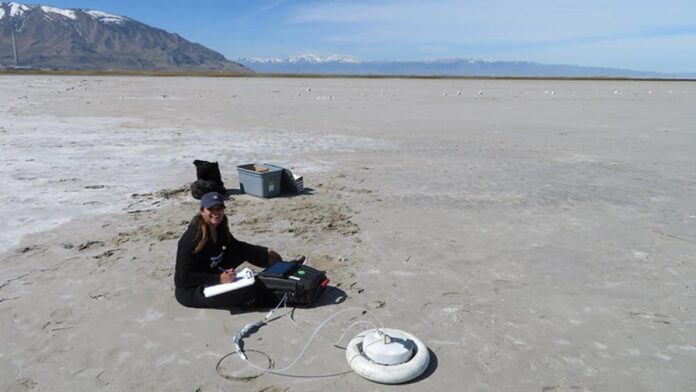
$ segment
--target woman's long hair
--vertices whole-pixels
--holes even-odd
[[[205,246],[209,238],[210,234],[209,232],[210,228],[202,217],[200,213],[193,217],[191,224],[196,226],[196,236],[194,237],[194,241],[198,240],[193,252],[195,254],[201,251]],[[227,216],[223,216],[222,220],[219,226],[222,226],[223,232],[222,238],[218,238],[218,241],[223,245],[227,245],[231,240],[232,236],[230,232]]]

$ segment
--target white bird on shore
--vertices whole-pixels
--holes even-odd
[[[311,92],[311,88],[307,88],[306,90],[307,92]]]
[[[619,91],[618,90],[614,90],[613,94],[614,92],[614,95],[618,95],[619,93]]]
[[[447,92],[443,92],[443,96],[447,96]]]
[[[553,96],[555,96],[555,91],[551,91],[551,93],[549,93]]]
[[[460,96],[461,94],[461,90],[457,90],[457,95]]]
[[[481,96],[485,94],[484,93],[482,90],[479,90],[478,92],[478,96],[479,95]]]
[[[547,91],[546,89],[544,92],[545,95],[548,95],[549,93],[548,89]]]
[[[649,90],[648,93],[650,95],[654,92],[651,90]]]

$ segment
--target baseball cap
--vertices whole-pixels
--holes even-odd
[[[215,205],[219,204],[225,207],[224,203],[223,196],[216,192],[211,192],[204,194],[201,198],[201,207],[208,209]]]

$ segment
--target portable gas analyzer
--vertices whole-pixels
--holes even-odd
[[[288,262],[282,261],[274,264],[258,274],[257,279],[263,287],[275,296],[277,300],[285,299],[288,305],[297,306],[311,306],[326,288],[329,284],[329,280],[324,273],[311,267],[302,264],[303,259]]]

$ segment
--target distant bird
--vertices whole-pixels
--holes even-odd
[[[549,94],[549,91],[547,90],[545,90],[544,94],[547,95]]]
[[[555,96],[555,91],[551,91],[551,95],[554,96]]]
[[[307,88],[306,90],[307,92],[311,92],[311,88]]]
[[[447,96],[447,92],[443,92],[443,96]]]
[[[648,93],[650,95],[654,92],[651,90],[649,90]]]
[[[478,90],[478,95],[482,96],[484,93],[481,89],[479,92]]]
[[[672,94],[672,90],[668,90],[668,93],[671,94]]]
[[[619,91],[618,90],[614,90],[613,94],[614,92],[614,95],[618,95],[619,93]]]
[[[457,90],[457,95],[460,96],[461,94],[461,90]]]

